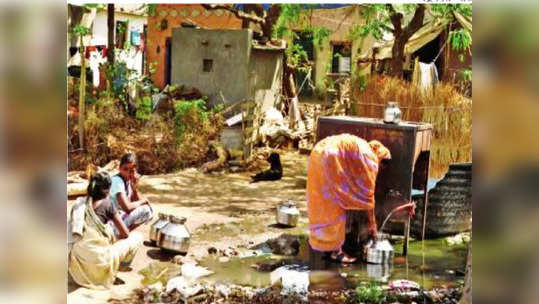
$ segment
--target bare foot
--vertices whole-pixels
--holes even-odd
[[[358,260],[356,259],[358,258],[352,257],[348,255],[342,251],[334,251],[331,255],[331,259],[335,261],[338,261],[342,263],[354,263]]]

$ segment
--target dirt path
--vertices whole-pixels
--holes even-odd
[[[207,249],[212,246],[219,249],[248,247],[284,233],[307,233],[306,205],[305,196],[307,157],[296,152],[282,152],[281,157],[283,165],[283,178],[279,181],[250,184],[250,173],[219,173],[206,175],[194,169],[187,169],[171,174],[144,176],[141,180],[140,191],[151,201],[154,212],[163,212],[187,217],[186,225],[193,234],[189,251],[184,260],[199,259],[207,254]],[[137,272],[153,261],[161,259],[159,249],[144,244],[140,249],[132,264],[132,270],[128,272],[120,272],[118,277],[126,283],[114,286],[111,290],[95,291],[70,285],[68,292],[68,303],[104,303],[110,298],[124,298],[135,288],[140,287],[141,276]],[[296,200],[301,213],[299,226],[291,229],[274,228],[275,206],[286,199]],[[137,229],[148,237],[149,225],[144,225]],[[72,207],[75,201],[68,201],[68,209]]]

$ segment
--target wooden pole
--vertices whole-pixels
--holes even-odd
[[[112,65],[114,62],[114,37],[115,31],[114,4],[108,4],[107,7],[107,17],[108,35],[107,56],[107,62]]]
[[[85,107],[85,99],[86,77],[86,69],[85,54],[85,50],[83,38],[83,34],[80,37],[80,49],[79,51],[81,59],[81,72],[80,76],[79,99],[79,112],[78,116],[79,124],[79,143],[80,149],[84,150],[84,137]]]
[[[424,191],[424,207],[423,214],[422,235],[422,240],[426,239],[425,238],[426,222],[427,214],[428,194],[428,179],[429,175],[430,157],[430,151],[427,151],[427,161],[425,170],[426,170],[425,174]]]

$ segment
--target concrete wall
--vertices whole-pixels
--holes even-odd
[[[249,98],[249,66],[252,34],[251,30],[208,30],[189,28],[175,28],[172,34],[172,44],[171,83],[176,84],[181,84],[198,88],[207,96],[210,106],[221,102],[230,103]],[[203,63],[205,59],[213,60],[211,72],[203,72]]]
[[[219,10],[206,10],[199,4],[159,4],[156,9],[155,15],[148,17],[147,50],[147,63],[153,63],[156,71],[152,76],[152,80],[156,86],[162,89],[165,85],[165,70],[166,42],[167,38],[171,38],[173,29],[181,27],[181,23],[185,21],[193,21],[203,28],[210,29],[241,29],[241,20],[237,18],[232,14],[227,11]],[[166,20],[168,24],[167,28],[163,30],[157,27],[157,23],[163,20]]]
[[[249,72],[250,90],[250,96],[253,96],[255,101],[262,103],[262,110],[266,110],[280,101],[282,88],[283,67],[284,51],[278,50],[266,50],[252,49]]]

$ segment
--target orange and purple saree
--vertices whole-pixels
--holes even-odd
[[[340,249],[345,239],[346,210],[357,210],[372,211],[375,205],[374,194],[376,178],[378,172],[379,160],[390,157],[389,150],[377,141],[368,142],[356,136],[349,134],[342,134],[328,137],[318,142],[310,154],[307,177],[307,201],[310,233],[309,242],[312,248],[319,251],[332,251]],[[370,225],[376,225],[374,218],[371,218]]]

